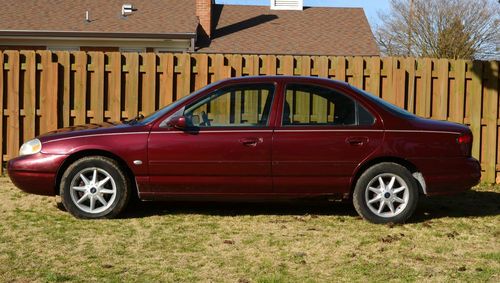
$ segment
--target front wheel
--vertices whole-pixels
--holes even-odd
[[[68,167],[62,177],[60,185],[60,193],[63,205],[71,214],[78,218],[86,218],[91,219],[116,217],[126,206],[129,200],[131,188],[130,183],[117,163],[112,159],[100,156],[85,157],[76,161]]]
[[[357,181],[353,196],[353,202],[356,210],[363,218],[373,223],[404,223],[415,211],[418,201],[418,190],[417,183],[408,169],[396,163],[381,163],[371,167],[363,173]]]

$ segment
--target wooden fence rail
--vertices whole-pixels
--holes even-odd
[[[318,76],[344,81],[364,89],[422,117],[452,121],[469,125],[474,134],[473,155],[481,161],[483,171],[483,180],[489,182],[500,181],[499,148],[499,62],[472,61],[422,58],[299,56],[167,53],[163,54],[145,53],[20,51],[8,50],[0,53],[0,107],[3,111],[0,121],[0,163],[16,156],[21,143],[47,131],[77,124],[122,120],[133,117],[140,113],[147,114],[214,81],[229,77],[253,75],[297,75]]]

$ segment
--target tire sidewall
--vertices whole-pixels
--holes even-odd
[[[371,167],[364,172],[357,181],[353,195],[353,202],[356,210],[363,218],[373,223],[379,224],[388,223],[404,223],[411,217],[415,210],[418,203],[419,192],[417,183],[408,169],[396,163],[381,163]],[[375,214],[369,209],[365,199],[365,193],[368,188],[368,185],[371,180],[377,176],[385,173],[389,173],[397,175],[405,181],[408,187],[409,195],[408,203],[402,212],[395,216],[391,217],[382,217]]]
[[[64,207],[73,215],[78,218],[96,219],[99,218],[113,218],[121,212],[128,202],[130,195],[129,182],[119,167],[114,160],[108,158],[96,156],[79,159],[68,167],[62,177],[60,185],[60,194]],[[101,168],[110,174],[114,181],[116,186],[116,197],[114,203],[107,209],[99,213],[94,214],[83,211],[77,207],[71,197],[70,187],[73,179],[80,171],[92,167]]]

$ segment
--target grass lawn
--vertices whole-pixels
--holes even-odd
[[[412,223],[404,225],[372,225],[360,219],[350,204],[338,203],[266,203],[262,204],[178,203],[146,203],[133,205],[121,219],[94,221],[77,220],[60,208],[54,198],[28,195],[15,188],[7,178],[0,178],[0,282],[55,281],[155,281],[178,282],[209,281],[216,282],[309,282],[342,281],[483,281],[500,282],[500,187],[482,186],[460,196],[422,199]]]

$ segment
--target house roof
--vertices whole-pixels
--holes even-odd
[[[227,53],[285,54],[324,55],[352,55],[379,56],[380,53],[366,17],[362,8],[345,8],[305,7],[303,11],[291,11],[271,10],[268,6],[215,5],[214,21],[217,23],[209,45],[198,50],[202,52]]]
[[[221,53],[319,55],[355,55],[376,56],[380,54],[364,12],[361,8],[333,8],[305,7],[303,11],[293,11],[271,10],[269,6],[213,5],[213,17],[214,29],[211,40],[204,40],[198,35],[198,52]],[[0,36],[53,37],[80,37],[163,39],[194,39],[197,35],[198,19],[195,12],[195,0],[144,0],[138,1],[116,0],[0,0]],[[121,6],[131,2],[137,10],[124,18],[121,14]],[[90,13],[90,23],[85,20],[85,11]]]
[[[81,35],[90,34],[95,37],[101,33],[107,36],[116,36],[123,34],[134,36],[139,34],[156,36],[161,35],[190,34],[195,35],[199,21],[194,12],[195,0],[158,0],[136,1],[114,0],[99,1],[93,0],[15,0],[0,0],[0,34],[15,35],[44,33],[48,35],[53,33],[67,36],[71,33],[77,33]],[[121,14],[121,5],[132,2],[137,10],[124,18]],[[90,22],[86,22],[85,17],[86,10],[90,15]]]

